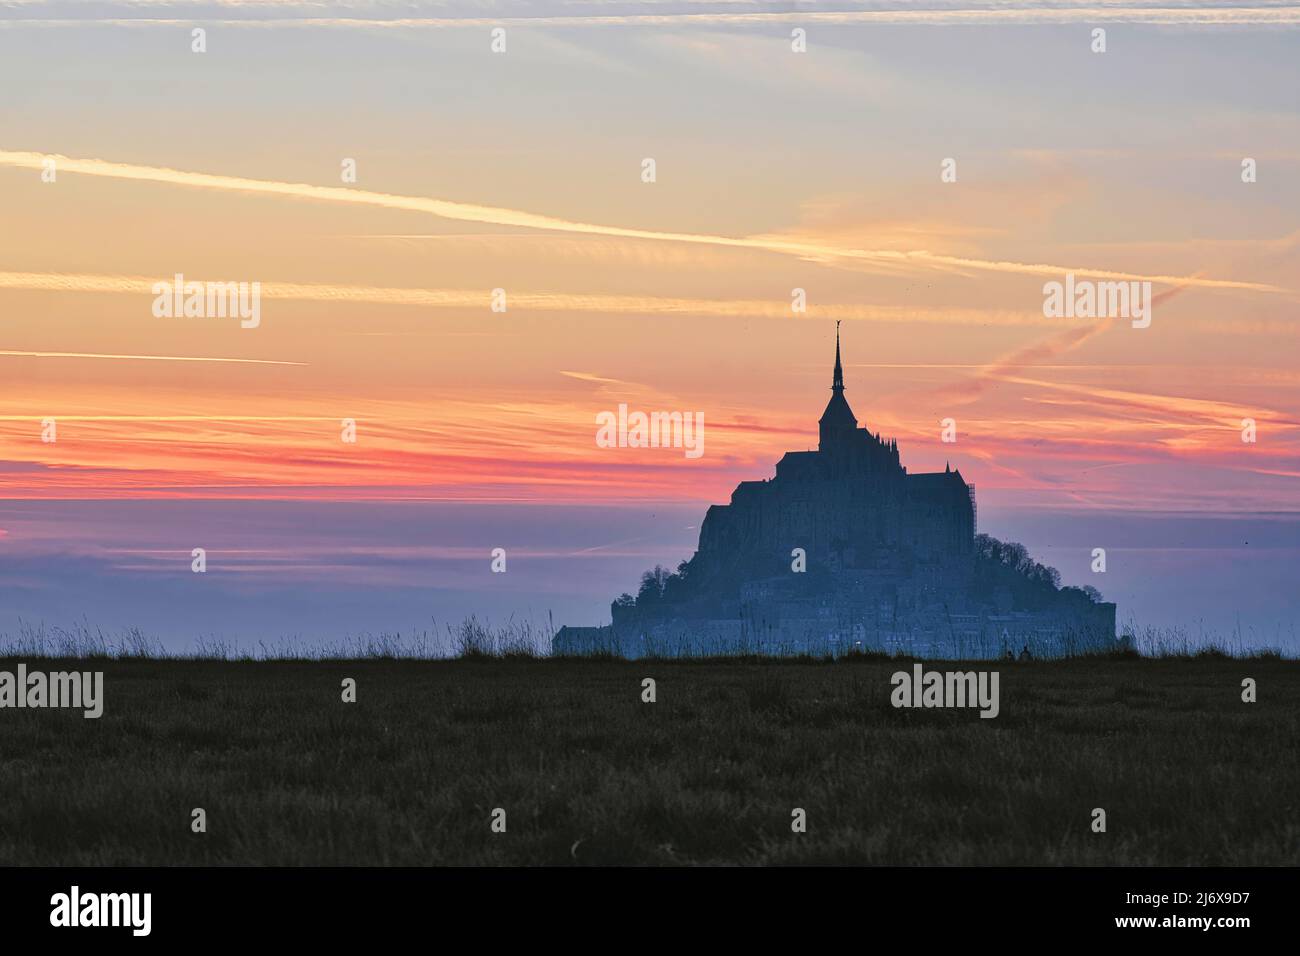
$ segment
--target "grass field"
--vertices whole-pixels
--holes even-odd
[[[9,864],[1228,864],[1300,864],[1300,663],[1271,659],[1094,660],[975,664],[1001,673],[1001,714],[981,720],[975,710],[899,710],[889,706],[890,675],[911,663],[877,660],[825,662],[642,662],[538,660],[338,661],[26,660],[29,670],[104,670],[105,716],[89,721],[78,711],[0,709],[0,863]],[[1258,704],[1241,702],[1242,678],[1258,681]],[[207,833],[191,833],[191,808],[207,810]],[[356,678],[358,702],[342,703],[340,682]],[[1107,833],[1090,831],[1094,807],[1107,810]],[[657,680],[657,702],[641,702],[643,677]],[[791,832],[791,810],[807,811],[807,833]],[[506,810],[506,833],[491,832],[491,813]]]

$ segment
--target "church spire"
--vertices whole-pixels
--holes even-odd
[[[840,321],[837,319],[836,340],[836,353],[834,369],[832,390],[837,390],[842,392],[844,388],[840,349]]]
[[[839,323],[837,320],[836,341],[836,355],[833,378],[832,395],[819,422],[819,430],[820,436],[819,449],[825,451],[851,443],[857,426],[857,420],[843,395],[844,387],[840,347]]]

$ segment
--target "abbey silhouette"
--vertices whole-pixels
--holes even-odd
[[[838,330],[831,396],[819,423],[819,450],[785,453],[772,479],[741,482],[728,505],[710,506],[702,525],[697,553],[672,574],[659,567],[644,574],[639,592],[613,601],[610,626],[561,628],[552,644],[556,655],[609,651],[626,656],[673,655],[900,652],[932,657],[995,658],[1026,646],[1038,657],[1114,647],[1115,609],[1093,589],[1061,588],[1057,571],[1034,562],[1023,547],[976,534],[975,492],[958,471],[911,474],[901,465],[897,443],[861,427],[846,399]]]

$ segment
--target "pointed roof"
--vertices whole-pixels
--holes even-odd
[[[836,353],[833,377],[833,383],[831,387],[833,394],[819,422],[823,425],[845,425],[855,429],[857,425],[857,420],[843,395],[844,388],[840,346],[839,324],[837,320],[836,345]]]
[[[837,319],[836,340],[836,352],[833,376],[833,382],[832,389],[837,388],[842,390],[844,388],[841,358],[839,322]]]

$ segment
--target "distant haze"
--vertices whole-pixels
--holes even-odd
[[[693,552],[703,507],[676,504],[651,508],[515,505],[210,502],[34,502],[0,508],[0,523],[13,530],[0,541],[0,573],[6,583],[0,633],[16,634],[17,618],[64,627],[83,619],[108,631],[137,625],[172,650],[190,650],[201,636],[249,648],[287,638],[334,643],[349,635],[444,629],[472,614],[496,623],[519,621],[592,624],[608,622],[610,597],[636,589],[641,572],[657,563],[673,568]],[[1300,652],[1294,624],[1300,612],[1293,571],[1300,562],[1297,520],[1236,517],[1017,514],[981,509],[982,530],[1026,544],[1037,559],[1059,568],[1065,584],[1092,584],[1117,605],[1120,625],[1183,627],[1188,636]],[[208,572],[192,574],[189,548],[176,548],[177,539],[206,543]],[[1089,571],[1094,540],[1108,542],[1106,574]],[[491,550],[506,549],[507,573],[490,572]]]

